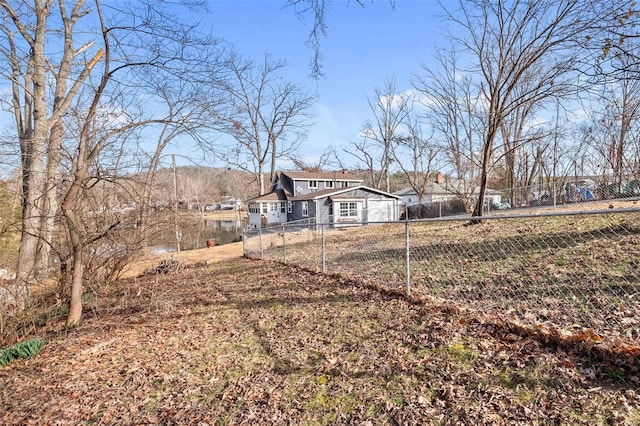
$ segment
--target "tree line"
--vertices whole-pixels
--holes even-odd
[[[446,173],[447,190],[458,194],[476,218],[482,216],[487,187],[503,189],[512,206],[527,200],[533,185],[547,188],[573,177],[595,177],[599,184],[609,186],[612,193],[620,192],[624,180],[640,178],[640,152],[638,144],[639,67],[636,23],[638,19],[636,2],[510,1],[471,0],[443,4],[442,12],[450,29],[450,46],[439,46],[433,54],[434,64],[412,75],[412,86],[400,91],[394,78],[390,78],[367,99],[372,119],[363,125],[361,139],[342,150],[371,172],[372,179],[380,189],[389,189],[388,178],[391,171],[402,171],[421,201],[425,196],[429,183],[438,172]]]

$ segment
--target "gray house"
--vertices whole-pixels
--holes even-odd
[[[361,179],[346,172],[307,172],[291,171],[278,173],[273,183],[271,192],[255,198],[248,200],[248,222],[250,228],[254,228],[295,221],[308,221],[314,223],[328,223],[338,226],[361,222],[377,222],[398,220],[399,214],[400,197],[380,190],[364,186]]]

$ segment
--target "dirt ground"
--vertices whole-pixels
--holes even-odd
[[[209,264],[216,263],[233,258],[241,257],[243,254],[242,242],[236,242],[212,247],[185,251],[178,253],[149,254],[132,263],[125,271],[121,278],[129,278],[142,275],[146,271],[155,267],[164,260],[172,257],[183,260],[185,265],[204,264]]]
[[[559,213],[588,211],[614,209],[629,209],[639,207],[638,200],[634,199],[628,200],[605,200],[580,203],[571,203],[559,205],[555,207],[551,205],[540,206],[535,208],[511,209],[497,211],[493,211],[491,215],[532,214],[547,214],[557,212]]]

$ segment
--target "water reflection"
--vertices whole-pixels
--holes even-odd
[[[206,219],[194,221],[184,222],[180,224],[181,236],[181,250],[189,250],[203,248],[207,247],[207,240],[215,240],[215,245],[227,244],[233,242],[240,241],[244,225],[244,221],[238,220],[213,220]],[[161,230],[150,243],[153,252],[158,253],[175,252],[177,247],[174,226],[169,226]]]

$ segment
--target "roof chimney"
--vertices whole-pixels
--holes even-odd
[[[442,184],[444,182],[444,178],[441,172],[438,172],[436,176],[436,183],[438,184]]]

